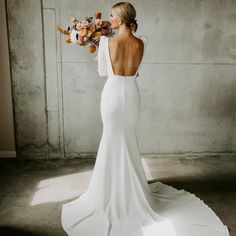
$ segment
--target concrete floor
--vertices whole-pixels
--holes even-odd
[[[0,159],[0,185],[1,189],[0,194],[0,236],[7,236],[15,235],[20,236],[24,235],[47,236],[61,236],[66,235],[62,228],[60,220],[61,209],[61,205],[79,196],[81,192],[85,191],[90,179],[94,164],[95,159],[41,160],[32,160]],[[202,157],[192,156],[180,157],[170,156],[154,157],[150,156],[142,160],[148,181],[157,179],[163,182],[179,189],[183,188],[188,191],[195,194],[203,200],[207,205],[213,209],[220,218],[230,229],[230,236],[236,236],[236,155],[217,156],[216,155]]]

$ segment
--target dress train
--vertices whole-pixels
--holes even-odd
[[[223,224],[217,215],[200,199],[195,195],[183,189],[179,190],[160,181],[148,184],[146,178],[140,155],[136,131],[136,127],[140,106],[140,95],[137,80],[137,73],[133,76],[125,76],[115,75],[112,69],[109,51],[109,38],[102,36],[100,42],[98,54],[98,71],[101,76],[108,76],[101,95],[101,100],[100,107],[103,126],[103,130],[91,179],[87,190],[76,199],[62,206],[61,220],[63,228],[69,236],[188,236],[229,236],[229,232],[227,226]],[[146,49],[146,43],[145,38],[141,38],[143,41]]]

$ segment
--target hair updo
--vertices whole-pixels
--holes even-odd
[[[136,11],[134,7],[131,3],[127,2],[118,2],[112,6],[112,8],[120,18],[125,24],[126,26],[130,27],[132,31],[136,32],[138,27],[137,20],[135,19],[136,17]]]

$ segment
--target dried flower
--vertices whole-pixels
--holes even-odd
[[[92,16],[87,16],[80,20],[76,17],[72,17],[70,21],[70,25],[67,28],[67,30],[62,29],[59,25],[56,25],[58,30],[63,34],[67,34],[69,38],[67,38],[66,42],[69,43],[78,44],[76,45],[84,46],[88,45],[89,47],[89,52],[92,53],[96,51],[96,46],[98,48],[101,35],[111,36],[115,35],[111,27],[110,28],[111,24],[109,21],[103,21],[101,18],[102,13],[98,10],[95,14],[96,20],[95,18],[94,20]]]

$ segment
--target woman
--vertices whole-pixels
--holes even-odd
[[[108,76],[102,92],[100,105],[103,127],[103,131],[92,176],[87,191],[75,200],[63,205],[61,218],[63,227],[67,234],[71,236],[168,236],[229,236],[228,228],[223,224],[215,213],[201,200],[194,195],[182,189],[178,190],[159,181],[151,184],[147,183],[139,151],[136,132],[136,127],[140,106],[140,95],[137,83],[138,73],[145,49],[146,41],[134,36],[132,32],[137,30],[136,12],[132,4],[128,2],[120,2],[112,5],[111,25],[114,29],[118,29],[118,35],[112,38],[101,36],[98,53],[98,68],[99,76]]]

